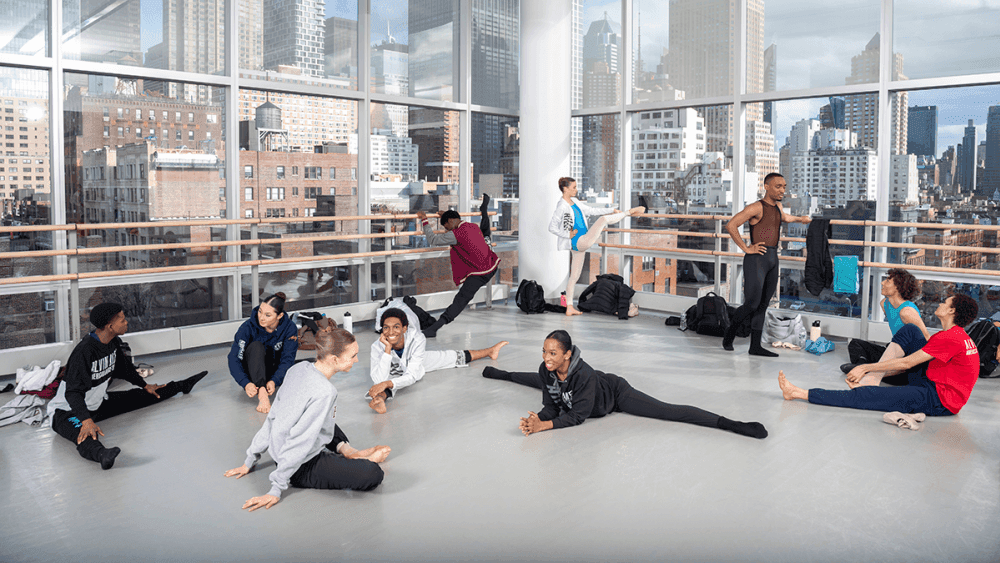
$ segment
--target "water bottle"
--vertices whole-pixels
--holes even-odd
[[[567,307],[567,304],[566,293],[564,290],[562,293],[561,291],[560,301],[560,305],[563,307]]]
[[[350,312],[345,312],[342,322],[342,327],[349,332],[353,333],[353,320]]]
[[[810,340],[814,341],[814,342],[818,340],[821,336],[821,327],[820,322],[821,321],[817,320],[812,323],[810,330]]]

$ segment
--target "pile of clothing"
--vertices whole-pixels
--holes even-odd
[[[54,360],[44,368],[37,366],[25,368],[19,368],[16,373],[16,384],[14,391],[18,396],[0,408],[0,427],[20,422],[35,426],[41,425],[47,416],[45,406],[48,400],[54,397],[60,383],[64,369],[59,360]]]

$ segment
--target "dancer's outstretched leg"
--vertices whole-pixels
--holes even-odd
[[[694,406],[669,404],[658,400],[629,386],[616,396],[617,407],[623,412],[639,416],[664,420],[673,421],[726,430],[739,434],[760,439],[766,438],[768,434],[764,426],[757,422],[746,422],[734,421]]]
[[[537,389],[545,389],[538,372],[510,372],[490,366],[486,366],[481,374],[486,378],[512,382]]]
[[[498,359],[500,349],[507,345],[509,341],[501,341],[488,348],[477,350],[468,350],[470,357],[470,361],[474,361],[489,356],[493,361]]]
[[[491,222],[488,213],[488,207],[490,199],[489,194],[483,193],[483,200],[480,206],[481,218],[479,225],[482,234],[487,244],[491,244]]]

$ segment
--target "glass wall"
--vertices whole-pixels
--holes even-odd
[[[418,0],[371,0],[371,52],[370,65],[372,82],[370,88],[374,92],[445,101],[458,101],[460,37],[460,3],[456,1]]]
[[[55,185],[51,176],[51,149],[48,75],[43,71],[13,68],[0,68],[0,121],[2,125],[0,148],[0,213],[3,225],[14,226],[47,225],[53,223],[53,189]],[[12,232],[7,237],[0,237],[0,252],[23,252],[52,250],[54,246],[54,232]],[[5,275],[16,277],[53,274],[52,257],[27,257],[16,260],[0,260]]]

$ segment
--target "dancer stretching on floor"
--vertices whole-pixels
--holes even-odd
[[[368,392],[369,406],[379,414],[386,413],[386,400],[396,392],[420,380],[426,372],[466,366],[472,361],[487,357],[497,360],[500,349],[509,342],[501,341],[486,349],[476,350],[448,350],[442,351],[426,350],[426,340],[415,323],[411,326],[406,311],[399,308],[391,308],[384,311],[381,320],[382,325],[380,338],[371,345],[370,374],[374,384]]]
[[[622,213],[615,209],[598,209],[573,200],[578,193],[577,182],[572,178],[564,177],[559,179],[558,186],[563,195],[557,204],[549,226],[549,231],[558,237],[558,250],[571,250],[571,267],[566,290],[566,316],[582,315],[573,305],[575,286],[582,272],[588,249],[596,242],[607,225],[617,223],[627,216],[634,216],[645,212],[645,207],[636,207]],[[592,226],[588,227],[587,216],[601,215]]]
[[[315,363],[301,362],[290,368],[286,383],[278,390],[274,404],[261,428],[253,438],[244,465],[224,472],[224,476],[241,478],[252,470],[264,451],[268,452],[278,467],[268,476],[272,486],[267,494],[249,499],[242,507],[250,511],[275,505],[289,485],[302,488],[372,490],[382,482],[384,474],[377,464],[385,460],[390,452],[390,447],[381,445],[362,450],[351,447],[346,436],[336,423],[337,390],[329,379],[336,373],[349,371],[358,360],[359,347],[353,335],[341,328],[318,333],[315,340],[317,355]]]
[[[287,371],[294,362],[298,346],[296,325],[284,312],[285,294],[279,292],[264,299],[237,331],[228,359],[231,376],[245,391],[248,397],[258,397],[257,412],[268,413],[271,405],[269,398],[282,383]]]
[[[543,361],[537,373],[525,372],[508,372],[491,367],[484,368],[483,377],[509,381],[543,390],[543,408],[539,413],[529,412],[529,416],[520,420],[520,429],[525,436],[545,430],[579,425],[589,418],[600,418],[611,412],[623,412],[639,416],[686,423],[731,431],[743,435],[761,439],[767,437],[767,431],[761,423],[734,421],[696,407],[664,403],[635,389],[624,379],[616,375],[595,370],[582,360],[580,350],[572,344],[570,335],[565,330],[556,330],[548,335],[543,345]]]
[[[848,385],[856,385],[853,389],[846,391],[815,389],[804,390],[788,382],[783,371],[779,371],[779,386],[785,400],[803,400],[816,404],[849,408],[907,413],[923,413],[929,416],[946,416],[957,414],[967,402],[978,379],[979,369],[978,349],[962,327],[976,319],[979,305],[967,295],[952,295],[939,305],[935,312],[942,325],[942,330],[933,335],[922,348],[904,357],[872,364],[863,364],[852,369],[847,376]],[[909,385],[897,387],[878,387],[884,373],[907,372]],[[915,326],[912,331],[919,334]]]
[[[122,306],[116,303],[102,303],[93,308],[90,314],[90,320],[96,330],[85,336],[72,352],[68,360],[64,379],[59,385],[56,395],[47,407],[53,430],[63,437],[73,442],[82,457],[99,463],[104,470],[111,469],[121,450],[117,447],[105,448],[97,436],[105,436],[97,423],[108,418],[156,404],[179,393],[188,394],[197,382],[207,375],[206,370],[183,380],[171,382],[165,385],[148,384],[140,377],[131,361],[123,352],[121,336],[127,332],[128,324]],[[112,378],[123,379],[139,388],[121,392],[106,392]]]

